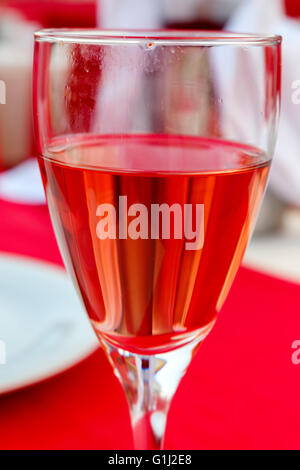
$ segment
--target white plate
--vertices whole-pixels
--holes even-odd
[[[74,365],[92,353],[99,345],[82,306],[64,270],[48,264],[16,256],[0,255],[0,394],[14,390],[48,378]]]

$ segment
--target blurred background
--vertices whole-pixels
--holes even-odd
[[[5,260],[8,253],[28,256],[56,264],[61,264],[54,238],[47,238],[50,225],[46,213],[43,191],[35,157],[36,153],[32,120],[32,91],[33,32],[40,28],[63,27],[144,28],[223,29],[241,32],[275,33],[283,35],[283,71],[282,114],[270,183],[254,236],[247,251],[244,264],[256,270],[295,284],[300,284],[300,96],[296,91],[300,86],[300,2],[295,0],[209,0],[0,0],[0,83],[5,84],[5,104],[0,101],[0,246],[2,264],[0,268],[0,299],[14,286],[3,282],[12,265]],[[89,329],[86,335],[86,347],[81,349],[76,346],[82,329],[80,321],[74,325],[68,317],[55,333],[50,344],[37,355],[38,348],[31,351],[25,362],[7,372],[0,368],[0,394],[29,384],[68,368],[91,353],[96,346]],[[4,308],[0,306],[0,339],[13,334],[16,328],[20,328],[18,315],[14,313],[15,325],[9,323],[7,314],[3,315],[7,310],[24,309],[24,298],[20,294],[19,305],[12,307],[7,300]],[[66,330],[70,337],[69,347],[63,340],[62,350],[66,359],[61,362],[59,347],[57,357],[53,356],[45,371],[45,362],[38,364],[31,358],[45,354],[64,337]],[[24,318],[31,310],[32,322],[40,322],[33,314],[34,307],[32,301],[36,291],[30,294],[28,288],[23,291],[28,303]],[[80,310],[79,306],[73,306],[73,296],[65,306],[49,305],[54,310]],[[22,319],[29,336],[34,334],[27,317]],[[48,278],[46,272],[44,282],[51,284],[58,275],[56,271]],[[20,279],[25,279],[28,271],[13,267],[18,270]],[[41,289],[45,297],[40,299],[42,305],[48,303],[46,290]],[[18,355],[29,349],[28,343],[19,348]],[[32,278],[39,282],[40,274],[33,269]],[[41,328],[46,330],[52,326],[42,324]],[[36,334],[40,339],[41,333],[37,330]],[[10,442],[7,436],[6,445]]]
[[[0,168],[6,170],[35,155],[36,150],[33,137],[31,83],[33,41],[32,37],[34,30],[43,27],[92,27],[115,28],[158,28],[225,29],[239,31],[283,34],[283,81],[282,114],[278,141],[267,196],[256,228],[257,240],[248,250],[246,261],[267,270],[278,271],[292,278],[300,279],[300,265],[298,247],[298,237],[300,233],[299,208],[300,204],[300,181],[299,132],[300,120],[299,105],[294,103],[300,78],[300,64],[298,58],[300,42],[300,3],[296,0],[244,0],[126,0],[38,0],[0,0],[0,79],[6,83],[7,104],[0,107]],[[35,162],[31,160],[0,177],[0,196],[41,203],[43,197]]]

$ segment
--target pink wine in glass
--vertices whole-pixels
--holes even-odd
[[[219,140],[211,140],[193,137],[169,136],[103,136],[78,134],[53,141],[48,154],[40,158],[40,165],[52,220],[66,265],[77,286],[96,333],[110,343],[138,354],[151,354],[170,350],[199,337],[203,337],[210,331],[228,293],[246,247],[258,208],[264,192],[269,169],[269,161],[265,154],[253,148]]]

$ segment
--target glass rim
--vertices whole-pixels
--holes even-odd
[[[125,44],[149,44],[147,46],[162,45],[206,46],[230,45],[243,46],[268,46],[281,44],[282,38],[280,35],[272,35],[245,33],[239,33],[226,31],[196,30],[177,30],[173,29],[167,30],[140,30],[136,29],[126,30],[103,29],[91,28],[86,29],[74,28],[54,28],[50,29],[42,29],[35,32],[35,40],[38,42],[61,43],[76,43],[100,45]]]

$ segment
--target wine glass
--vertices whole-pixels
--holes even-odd
[[[265,189],[274,148],[280,105],[280,37],[200,31],[122,31],[53,29],[38,31],[35,36],[34,81],[34,110],[39,149],[39,163],[52,221],[63,258],[95,331],[124,389],[129,406],[136,449],[162,448],[168,410],[173,395],[195,352],[214,324],[230,288],[246,248]]]

